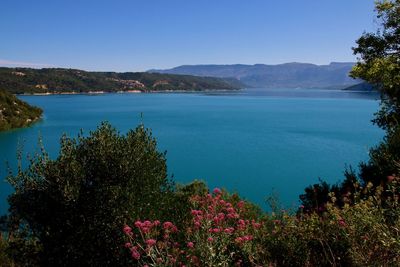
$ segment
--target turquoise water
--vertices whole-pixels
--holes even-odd
[[[287,205],[297,205],[298,196],[307,185],[318,182],[319,177],[330,182],[336,182],[340,180],[346,164],[356,166],[358,162],[368,158],[368,149],[379,141],[383,135],[382,131],[370,123],[374,112],[378,109],[378,102],[369,94],[348,93],[336,91],[298,90],[257,90],[253,89],[234,93],[182,94],[128,94],[82,95],[27,96],[20,97],[29,103],[42,107],[45,111],[43,120],[29,128],[0,133],[0,174],[3,179],[6,174],[5,162],[9,161],[11,168],[15,169],[17,148],[19,143],[24,145],[24,154],[32,153],[37,146],[38,136],[43,137],[45,147],[52,158],[57,156],[59,138],[64,132],[75,137],[81,128],[87,132],[94,129],[102,120],[108,120],[122,132],[137,126],[142,112],[145,126],[151,128],[158,141],[160,150],[167,150],[168,170],[177,182],[186,183],[195,179],[204,179],[210,187],[221,187],[238,192],[246,198],[266,207],[264,199],[274,191],[278,192],[283,203]],[[0,185],[0,211],[3,212],[7,209],[6,198],[12,189],[4,182]]]

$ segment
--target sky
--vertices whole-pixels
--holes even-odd
[[[356,60],[351,49],[355,44],[355,40],[364,32],[376,31],[377,27],[374,11],[374,0],[165,0],[1,0],[0,9],[0,66],[48,67],[60,67],[107,71],[143,71],[154,68],[162,69],[189,64],[277,64],[289,62],[304,62],[322,65],[332,62],[347,62]]]

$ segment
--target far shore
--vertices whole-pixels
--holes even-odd
[[[225,92],[243,90],[241,89],[208,89],[206,90],[148,90],[144,91],[140,90],[131,90],[109,91],[98,91],[78,92],[74,91],[64,92],[55,92],[33,93],[28,93],[16,94],[18,95],[25,96],[23,95],[32,96],[38,96],[59,95],[88,95],[109,94],[122,94],[129,93],[127,94],[149,93],[190,93],[211,92]]]

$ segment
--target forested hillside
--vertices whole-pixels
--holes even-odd
[[[20,100],[13,95],[3,90],[0,90],[0,131],[5,130],[27,126],[36,121],[41,117],[42,111],[40,108],[31,106],[25,102]]]
[[[231,90],[238,89],[242,87],[241,83],[237,80],[233,79],[225,79],[210,77],[200,77],[185,75],[157,74],[138,72],[127,72],[123,73],[109,72],[90,72],[74,69],[49,68],[43,69],[19,68],[0,68],[0,87],[12,93],[44,93],[83,92],[98,91],[111,92],[135,90],[144,91],[156,91],[177,90],[190,91],[213,90],[218,89]]]

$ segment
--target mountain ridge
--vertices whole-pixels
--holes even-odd
[[[301,87],[306,88],[343,88],[354,85],[362,81],[349,78],[349,73],[355,63],[351,62],[332,62],[327,65],[318,65],[310,63],[291,62],[273,65],[261,64],[260,63],[251,65],[245,64],[213,64],[183,65],[168,69],[152,69],[147,71],[151,73],[159,73],[176,74],[200,76],[205,76],[223,78],[233,78],[237,79],[249,87],[281,88],[297,88]]]

